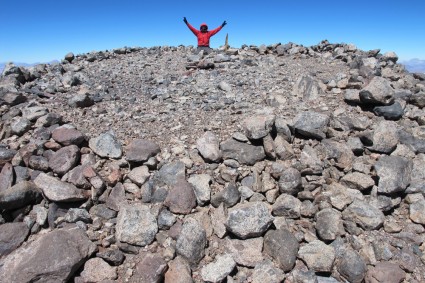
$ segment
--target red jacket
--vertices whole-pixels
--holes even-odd
[[[217,28],[213,30],[203,33],[199,30],[195,29],[191,24],[187,23],[187,25],[192,32],[197,36],[198,42],[198,46],[205,46],[209,47],[209,43],[210,37],[211,37],[217,33],[222,29],[222,25]],[[200,26],[204,25],[206,24],[203,24]]]

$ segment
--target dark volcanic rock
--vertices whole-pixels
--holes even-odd
[[[0,192],[0,209],[4,209],[9,210],[21,208],[29,204],[34,204],[41,200],[41,194],[36,185],[32,182],[27,181],[23,181],[8,189]]]
[[[253,165],[257,162],[262,160],[265,158],[265,154],[264,150],[262,146],[256,146],[245,143],[239,142],[233,139],[230,139],[221,143],[220,147],[223,154],[223,159],[234,159],[242,164]]]
[[[303,112],[297,115],[294,119],[292,126],[295,132],[300,134],[308,138],[324,139],[326,136],[325,132],[326,132],[330,119],[327,115],[320,113],[309,111]]]
[[[269,255],[273,258],[279,263],[279,267],[285,272],[290,271],[294,267],[299,248],[299,244],[297,240],[294,235],[287,230],[283,229],[281,230],[272,230],[268,231],[264,237],[264,252]]]
[[[171,212],[179,214],[189,214],[196,205],[196,197],[192,185],[187,181],[182,179],[176,182],[171,188],[163,204],[168,207]]]
[[[16,250],[1,261],[0,268],[2,276],[0,282],[33,282],[37,281],[44,282],[66,282],[78,269],[84,262],[89,257],[95,252],[96,245],[89,240],[83,231],[78,228],[74,228],[69,230],[56,230],[43,235],[38,236],[33,242],[27,244]]]

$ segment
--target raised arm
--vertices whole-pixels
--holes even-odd
[[[209,32],[211,36],[212,36],[219,32],[227,23],[225,20],[222,24],[222,25],[215,29],[210,31],[211,32]]]
[[[189,23],[188,22],[186,18],[185,16],[183,20],[190,30],[197,36],[200,31],[196,29]]]

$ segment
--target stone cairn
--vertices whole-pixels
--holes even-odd
[[[425,282],[425,110],[425,75],[406,72],[393,51],[381,55],[380,50],[363,51],[350,44],[332,44],[325,40],[311,47],[289,43],[214,50],[211,54],[195,54],[192,46],[137,48],[125,48],[77,55],[67,54],[61,63],[49,65],[43,64],[25,68],[7,64],[0,78],[1,131],[0,157],[0,282],[271,282]],[[210,123],[197,124],[193,112]],[[181,135],[177,141],[169,138],[176,131]]]

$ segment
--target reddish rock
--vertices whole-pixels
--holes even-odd
[[[12,186],[14,177],[13,168],[13,167],[10,163],[6,163],[3,167],[0,174],[0,192],[6,190]]]
[[[160,147],[156,144],[155,143],[148,140],[140,139],[136,139],[127,147],[126,152],[126,159],[130,162],[144,162],[148,160],[149,158],[154,156],[160,152]]]
[[[185,180],[181,179],[173,186],[171,188],[168,193],[166,200],[164,202],[165,206],[169,207],[170,211],[174,213],[183,214],[189,214],[196,205],[196,196],[194,192],[193,188],[191,184]]]
[[[57,142],[65,146],[68,146],[72,144],[77,145],[81,144],[84,140],[84,135],[79,131],[74,128],[62,127],[60,127],[55,129],[52,133],[52,138]]]

